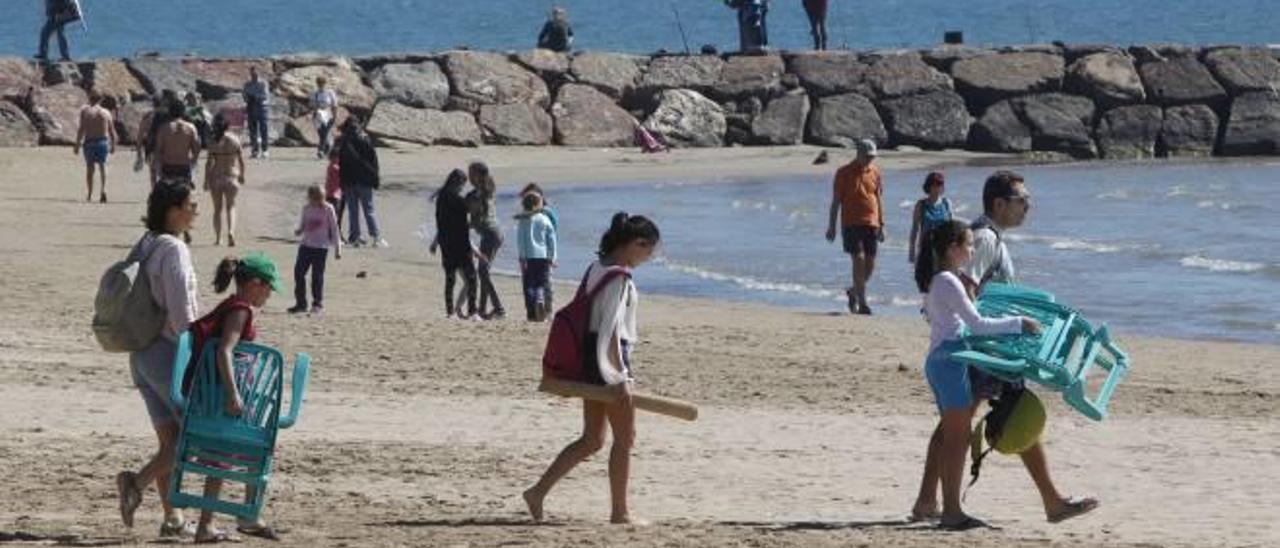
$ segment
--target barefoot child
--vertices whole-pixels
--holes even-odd
[[[630,455],[634,437],[634,409],[631,398],[631,349],[637,339],[636,312],[638,293],[629,275],[630,271],[649,260],[660,239],[658,227],[647,218],[619,213],[613,217],[610,228],[602,237],[598,253],[599,259],[588,268],[581,290],[590,292],[601,283],[607,284],[595,293],[588,324],[583,368],[587,382],[609,386],[617,392],[619,398],[614,404],[583,400],[584,426],[582,436],[564,448],[535,485],[524,492],[523,497],[534,520],[542,521],[544,499],[555,484],[578,464],[604,446],[606,421],[614,436],[608,464],[611,496],[611,522],[622,524],[633,522],[627,507]]]
[[[323,296],[324,276],[329,246],[334,248],[335,260],[341,260],[341,244],[335,210],[331,204],[325,201],[324,192],[318,184],[308,188],[308,202],[302,210],[299,227],[295,230],[295,234],[302,237],[298,250],[294,271],[296,305],[288,310],[289,313],[307,312],[306,289],[305,285],[307,271],[311,269],[312,277],[311,289],[312,293],[311,313],[320,315],[323,311]]]
[[[278,272],[274,263],[264,255],[250,255],[240,259],[229,256],[219,263],[214,282],[214,290],[219,293],[226,290],[234,279],[236,291],[223,301],[209,314],[196,321],[191,328],[195,338],[193,349],[198,349],[210,338],[220,338],[215,354],[218,377],[224,390],[225,412],[231,416],[238,416],[246,411],[238,387],[252,373],[235,360],[233,350],[240,341],[252,341],[257,337],[254,319],[255,311],[264,305],[273,292],[281,289]],[[212,527],[212,512],[205,510],[201,514],[197,527],[196,543],[235,540],[225,532]],[[279,540],[277,533],[260,520],[256,523],[239,521],[237,529],[243,534]],[[206,478],[205,497],[215,498],[221,490],[222,479]],[[246,494],[246,500],[250,500],[253,494],[251,488]]]
[[[550,279],[551,269],[556,266],[557,238],[554,226],[542,209],[542,197],[536,193],[526,193],[522,200],[523,212],[516,216],[518,223],[518,247],[522,281],[528,321],[544,321],[550,311],[551,283]]]

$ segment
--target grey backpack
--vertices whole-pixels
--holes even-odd
[[[101,347],[108,352],[131,352],[146,349],[159,335],[166,320],[166,313],[155,301],[151,292],[148,278],[143,269],[146,262],[159,245],[157,239],[144,234],[125,259],[112,265],[102,276],[95,299],[92,326],[96,338]]]

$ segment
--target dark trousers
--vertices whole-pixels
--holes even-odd
[[[322,156],[326,156],[331,152],[332,144],[330,141],[330,135],[336,119],[326,124],[317,125],[318,140],[317,153]]]
[[[62,60],[66,61],[70,59],[68,42],[65,36],[64,28],[65,24],[56,22],[54,18],[50,17],[46,21],[41,31],[39,47],[37,57],[43,59],[47,59],[48,49],[48,42],[52,34],[56,32]]]
[[[267,108],[263,107],[247,106],[248,130],[250,136],[251,148],[254,151],[267,151],[269,147],[268,114]]]
[[[481,314],[503,312],[503,307],[491,277],[491,265],[496,259],[496,255],[503,242],[501,235],[497,233],[485,233],[481,232],[480,253],[489,259],[480,263],[478,267],[479,280],[480,284],[479,291],[479,307]],[[486,307],[491,302],[492,310],[487,312]]]
[[[521,273],[524,297],[527,315],[527,319],[531,321],[538,321],[546,317],[550,313],[552,306],[552,288],[550,278],[550,270],[551,264],[549,259],[525,259],[523,262],[524,266]]]
[[[465,294],[467,309],[466,316],[474,315],[476,311],[476,269],[474,263],[469,256],[463,259],[445,258],[445,290],[446,314],[452,316],[456,311],[459,315],[463,315],[461,309],[463,294]],[[456,277],[460,272],[464,283],[463,292],[458,295],[457,307],[455,310],[454,293]]]
[[[328,249],[299,246],[294,270],[295,292],[296,305],[300,308],[307,308],[306,293],[306,271],[311,270],[312,277],[311,281],[312,307],[322,307],[324,278]]]

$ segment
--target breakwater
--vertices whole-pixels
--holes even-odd
[[[888,147],[959,148],[981,151],[1052,154],[1081,159],[1280,154],[1280,62],[1275,51],[1262,47],[1155,45],[1130,46],[1052,44],[994,48],[951,46],[920,50],[777,52],[755,55],[638,55],[598,52],[561,54],[541,49],[502,53],[465,50],[352,57],[300,53],[259,59],[227,59],[135,57],[38,66],[18,58],[0,58],[0,146],[67,145],[75,138],[77,113],[90,90],[103,94],[116,109],[121,140],[132,143],[151,96],[165,89],[200,92],[211,112],[244,113],[239,91],[252,66],[271,81],[271,137],[278,146],[304,146],[317,140],[305,106],[319,76],[326,77],[342,103],[341,117],[353,113],[368,121],[368,130],[382,144],[409,143],[458,146],[505,145],[604,147],[632,146],[635,123],[641,123],[677,147],[792,145],[851,146],[856,139],[871,138]]]

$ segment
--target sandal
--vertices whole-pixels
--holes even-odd
[[[939,522],[939,528],[946,531],[955,532],[959,532],[966,531],[978,528],[989,528],[990,526],[985,521],[969,516],[965,516],[962,520],[954,523]]]
[[[163,538],[192,538],[196,535],[197,525],[195,521],[166,521],[161,524],[158,537]]]
[[[237,543],[242,542],[241,538],[232,535],[225,531],[215,529],[207,536],[202,538],[197,536],[194,541],[195,544],[206,544],[229,543]]]
[[[244,535],[273,541],[280,541],[281,538],[277,530],[268,525],[258,524],[251,524],[249,525],[238,525],[236,531]]]
[[[1056,513],[1048,516],[1048,522],[1056,524],[1088,513],[1095,509],[1099,506],[1099,501],[1093,498],[1084,498],[1082,499],[1070,498],[1066,500],[1063,509]]]
[[[136,483],[136,474],[126,471],[119,473],[116,477],[116,483],[119,501],[119,508],[122,520],[126,527],[132,528],[134,519],[134,514],[136,510],[140,505],[142,501],[142,494]]]

